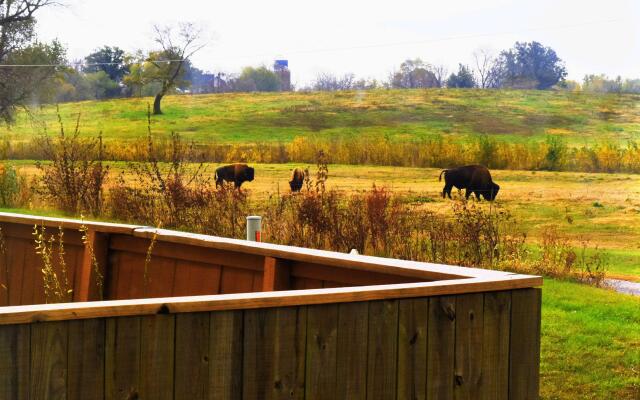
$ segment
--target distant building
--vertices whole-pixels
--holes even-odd
[[[288,66],[288,60],[275,60],[273,68],[275,73],[279,77],[281,84],[281,91],[291,91],[291,85],[290,72]]]

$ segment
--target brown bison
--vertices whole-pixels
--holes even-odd
[[[254,180],[254,168],[250,167],[245,164],[236,163],[230,165],[222,166],[216,169],[215,174],[216,187],[222,185],[224,181],[234,183],[234,187],[239,189],[244,181],[248,181],[250,182]]]
[[[300,168],[295,168],[292,173],[291,178],[289,182],[290,187],[292,192],[299,192],[302,188],[305,177],[305,172]]]
[[[493,201],[495,198],[500,188],[497,184],[493,182],[489,171],[486,167],[479,165],[470,165],[451,169],[443,170],[440,174],[439,181],[444,173],[445,185],[442,192],[442,196],[444,199],[446,194],[451,200],[451,191],[453,186],[459,189],[466,189],[465,196],[467,200],[473,192],[479,201],[481,194],[486,200]]]

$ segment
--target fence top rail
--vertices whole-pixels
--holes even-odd
[[[514,274],[507,274],[500,278],[471,278],[432,282],[334,288],[234,294],[121,300],[0,307],[0,325],[22,324],[51,321],[148,315],[267,308],[350,302],[382,300],[438,296],[522,289],[534,287],[542,285],[542,277]]]
[[[507,272],[455,266],[343,253],[267,243],[257,242],[155,228],[143,226],[37,216],[0,212],[0,223],[12,223],[26,225],[43,225],[49,227],[61,227],[67,229],[79,229],[83,225],[92,231],[150,239],[154,237],[157,242],[175,243],[236,252],[293,261],[318,264],[337,267],[362,270],[437,281],[452,279],[477,278],[488,279],[500,279],[514,274]]]

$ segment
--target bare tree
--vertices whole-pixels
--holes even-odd
[[[180,23],[176,33],[174,27],[170,26],[154,26],[155,36],[155,41],[161,48],[161,50],[150,53],[147,61],[153,66],[150,81],[154,81],[160,83],[160,88],[154,99],[153,114],[155,115],[162,114],[161,105],[161,101],[164,96],[175,88],[184,75],[185,71],[185,64],[193,54],[202,49],[207,44],[201,42],[204,31],[193,23],[188,22],[186,23]]]
[[[444,87],[448,72],[448,70],[445,65],[439,64],[441,65],[436,65],[432,67],[432,71],[435,75],[436,81],[437,86],[441,88]]]
[[[485,88],[494,87],[493,83],[494,79],[493,75],[495,71],[495,66],[496,60],[491,50],[481,48],[474,51],[473,55],[475,62],[475,70],[477,77],[477,83],[480,88]]]
[[[320,73],[316,78],[312,85],[313,90],[322,91],[331,91],[348,90],[353,89],[355,82],[355,75],[351,73],[346,74],[340,77],[332,74],[326,73]]]

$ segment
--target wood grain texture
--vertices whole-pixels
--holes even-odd
[[[437,296],[505,290],[530,287],[540,283],[540,277],[517,276],[498,280],[486,281],[482,279],[473,279],[436,282],[424,282],[394,285],[369,286],[307,290],[295,290],[274,292],[246,293],[176,298],[138,299],[83,303],[76,303],[6,307],[0,308],[0,325],[41,321],[52,321],[72,319],[140,315],[151,315],[159,313],[170,313],[249,309],[335,303]]]
[[[334,304],[311,306],[307,308],[306,380],[305,399],[323,399],[332,400],[336,398],[337,358],[338,305]]]
[[[427,361],[427,335],[429,303],[428,299],[407,299],[399,301],[398,346],[398,366],[397,377],[398,381],[397,400],[424,400],[426,396]]]
[[[369,302],[360,302],[356,303],[338,304],[338,321],[336,383],[336,399],[352,400],[362,400],[366,398],[367,388],[367,373],[368,345],[367,341],[369,325]]]
[[[106,320],[102,319],[87,319],[89,320],[67,321],[69,334],[68,345],[68,373],[67,398],[80,400],[103,399],[105,389],[104,380]]]
[[[455,355],[455,372],[454,399],[459,400],[476,400],[481,392],[483,357],[483,321],[484,297],[482,293],[476,294],[460,295],[456,297]]]
[[[87,241],[82,252],[82,260],[80,265],[77,269],[77,273],[75,277],[74,292],[74,301],[92,301],[104,299],[104,293],[100,293],[100,285],[104,286],[104,278],[106,273],[108,261],[108,256],[109,238],[108,234],[101,233],[94,230],[87,230]],[[102,282],[97,281],[102,280]]]
[[[253,292],[254,284],[254,272],[250,270],[228,267],[223,267],[222,271],[220,291],[222,294],[243,293],[249,293]]]
[[[157,315],[153,316],[142,317],[141,321],[140,372],[141,379],[140,384],[140,397],[144,399],[167,400],[173,399],[174,383],[175,315]]]
[[[372,301],[369,307],[368,352],[367,385],[367,399],[387,399],[395,397],[397,390],[397,364],[398,324],[398,301],[394,300]]]
[[[209,370],[209,390],[211,399],[230,400],[237,400],[242,398],[243,362],[243,334],[244,328],[243,311],[221,311],[210,313]]]
[[[249,269],[261,272],[263,264],[263,256],[246,253],[225,250],[199,246],[197,241],[192,243],[179,243],[163,241],[159,234],[156,238],[153,250],[154,254],[160,257],[172,258],[180,260],[198,262],[216,265],[220,265],[244,269]],[[110,247],[113,250],[122,251],[140,254],[146,254],[150,241],[148,238],[135,237],[120,234],[112,236]],[[181,235],[188,235],[186,232]]]
[[[173,296],[173,292],[176,269],[176,260],[174,259],[162,257],[152,256],[147,266],[147,277],[146,286],[143,277],[143,284],[144,288],[143,295],[144,298],[160,297],[169,297]]]
[[[31,333],[30,394],[31,399],[66,399],[68,370],[68,322],[50,322],[31,326]]]
[[[307,314],[306,307],[289,307],[261,310],[245,310],[244,360],[243,365],[243,399],[304,399],[304,392]]]
[[[510,358],[509,389],[509,399],[537,400],[539,396],[540,339],[541,307],[541,289],[525,289],[512,291],[511,317]]]
[[[140,368],[141,356],[140,352],[141,338],[141,317],[121,317],[117,318],[109,318],[106,322],[105,363],[105,399],[118,399],[136,398],[140,393]]]
[[[261,291],[274,291],[287,290],[291,288],[291,280],[290,276],[291,272],[291,267],[286,261],[277,259],[272,257],[265,257],[264,264],[264,271]]]
[[[107,299],[130,299],[143,298],[145,289],[144,280],[144,271],[145,255],[125,252],[116,252],[115,257],[116,262],[111,266],[112,270],[107,276],[109,290]]]
[[[175,278],[173,292],[173,296],[186,296],[209,295],[220,293],[220,287],[221,267],[217,265],[188,261],[178,260],[176,264],[175,272]]]
[[[456,296],[447,296],[445,297],[436,297],[429,299],[429,305],[427,351],[427,400],[454,399],[454,369],[456,314]]]
[[[30,337],[31,325],[8,325],[6,326],[0,326],[0,399],[8,399],[25,400],[29,398],[30,368],[30,347],[31,349]]]
[[[2,274],[6,276],[5,287],[0,289],[3,306],[10,305],[20,305],[22,284],[23,278],[25,256],[30,244],[25,240],[4,236],[6,251],[2,266]]]
[[[209,367],[210,363],[209,352],[210,328],[210,313],[189,313],[176,315],[175,348],[175,399],[209,399]]]
[[[484,294],[484,318],[482,383],[482,400],[508,400],[509,362],[511,292],[495,292]]]

